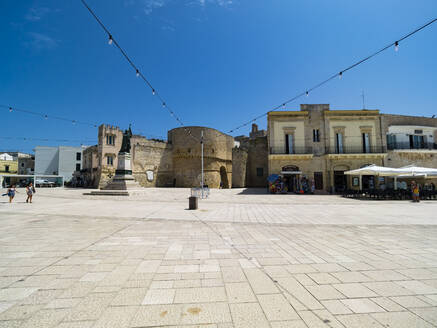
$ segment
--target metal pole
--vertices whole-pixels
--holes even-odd
[[[202,200],[204,197],[204,150],[203,133],[203,129],[201,132],[201,184]]]

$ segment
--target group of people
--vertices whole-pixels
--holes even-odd
[[[26,194],[27,196],[26,203],[32,203],[33,194],[35,193],[35,189],[33,185],[33,183],[29,183],[26,187]],[[16,187],[15,185],[11,185],[8,189],[7,193],[2,196],[6,196],[6,194],[9,198],[9,203],[13,203],[12,202],[17,192]]]

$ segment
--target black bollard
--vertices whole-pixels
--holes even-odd
[[[198,208],[198,197],[192,196],[190,197],[189,198],[189,209],[192,210],[197,210]]]

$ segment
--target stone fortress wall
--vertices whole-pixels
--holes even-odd
[[[176,128],[168,132],[168,141],[158,140],[151,140],[135,134],[131,139],[132,173],[136,180],[142,187],[198,187],[201,183],[201,146],[200,142],[201,130],[204,134],[204,170],[205,184],[212,188],[231,188],[233,176],[233,158],[234,138],[217,130],[205,127],[188,127],[195,138],[187,134],[185,128]],[[123,132],[120,128],[108,125],[100,125],[98,135],[98,145],[89,148],[87,152],[87,159],[83,174],[87,181],[93,181],[92,187],[104,188],[115,174],[118,153],[121,147]]]
[[[168,132],[168,142],[172,145],[173,173],[176,187],[196,187],[201,185],[201,146],[200,142],[201,136],[203,130],[204,148],[204,181],[207,186],[211,188],[232,188],[232,149],[234,146],[234,138],[219,131],[211,128],[193,126],[188,128],[191,132],[191,136],[186,132],[185,128],[179,128],[173,129]]]

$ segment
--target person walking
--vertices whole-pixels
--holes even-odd
[[[14,198],[17,191],[16,192],[16,188],[15,185],[11,185],[9,189],[8,190],[7,194],[9,198],[9,203],[11,203]]]
[[[420,202],[419,185],[414,181],[412,181],[412,190],[413,198],[413,202]]]
[[[27,196],[26,203],[32,203],[32,199],[34,192],[35,194],[35,189],[32,183],[33,182],[29,183],[26,187],[26,192]]]

